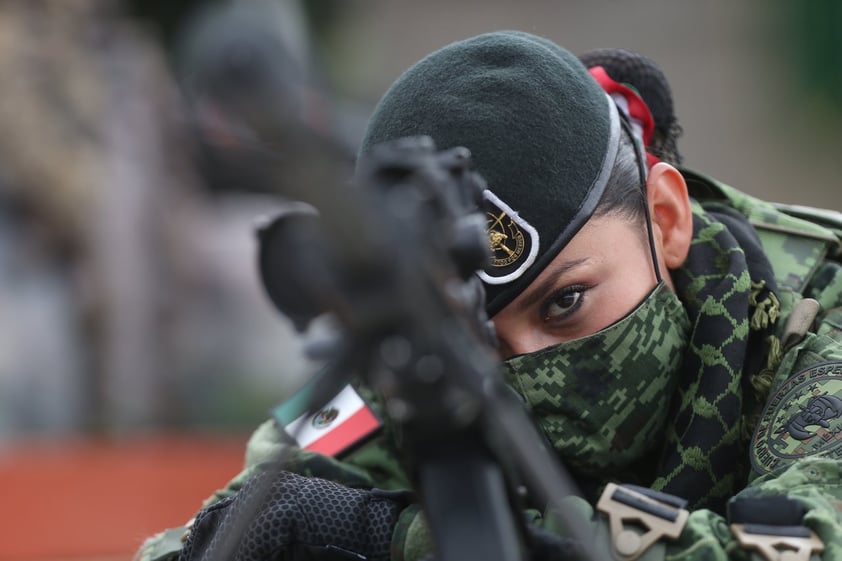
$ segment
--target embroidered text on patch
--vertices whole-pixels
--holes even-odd
[[[831,362],[815,365],[792,376],[770,397],[754,435],[751,454],[753,468],[760,473],[767,473],[785,466],[801,457],[818,455],[835,458],[842,458],[842,362]]]
[[[490,266],[478,275],[488,284],[504,284],[516,279],[534,262],[538,252],[538,232],[517,213],[490,191],[486,189],[484,196],[486,205],[488,242],[491,252]]]

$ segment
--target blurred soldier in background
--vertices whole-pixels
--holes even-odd
[[[172,365],[166,300],[158,290],[172,278],[181,237],[175,213],[189,203],[191,178],[181,147],[184,139],[177,126],[177,100],[157,45],[116,15],[109,2],[89,0],[72,3],[38,2],[4,2],[0,10],[0,68],[3,103],[0,112],[4,134],[0,144],[0,177],[8,235],[23,236],[29,242],[17,246],[15,253],[44,270],[42,277],[64,301],[43,312],[52,317],[36,328],[37,309],[27,309],[23,299],[14,315],[3,314],[6,339],[28,342],[6,350],[14,359],[0,370],[0,385],[16,386],[29,365],[48,360],[65,368],[42,368],[25,376],[40,380],[37,390],[24,396],[16,390],[4,391],[0,399],[12,398],[35,412],[55,406],[68,410],[59,429],[102,428],[111,421],[124,426],[161,416],[170,418],[173,410],[163,389],[166,369]],[[26,427],[8,419],[12,429],[44,429],[45,420]],[[55,340],[70,331],[73,343],[57,349]],[[22,271],[13,266],[7,274],[15,276]],[[52,301],[47,294],[41,305]]]
[[[129,431],[151,426],[218,423],[250,425],[305,369],[290,326],[267,308],[254,274],[253,220],[279,203],[271,194],[214,168],[205,151],[209,136],[226,134],[202,99],[209,82],[187,71],[177,81],[176,37],[203,8],[228,2],[120,2],[113,0],[69,2],[12,1],[0,5],[0,122],[5,133],[0,141],[0,276],[0,436],[85,431]],[[312,100],[311,122],[331,127],[326,100],[305,90],[310,58],[306,27],[296,1],[240,1],[277,29],[283,44],[275,51],[288,53],[291,82],[300,98]]]

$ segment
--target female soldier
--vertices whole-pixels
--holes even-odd
[[[508,383],[523,397],[535,421],[593,503],[599,496],[597,527],[620,515],[611,496],[602,491],[610,481],[644,486],[632,493],[646,503],[658,491],[685,499],[690,512],[672,535],[644,522],[655,544],[616,533],[597,533],[618,558],[665,557],[747,559],[749,548],[771,560],[785,548],[804,560],[823,549],[826,560],[842,556],[842,517],[838,514],[840,464],[834,454],[842,449],[842,272],[839,231],[797,218],[712,180],[644,155],[640,147],[652,144],[652,114],[633,89],[592,67],[591,73],[571,54],[546,39],[519,32],[496,32],[448,45],[409,68],[383,97],[369,123],[362,150],[364,155],[378,143],[408,136],[429,135],[440,148],[466,146],[489,187],[485,193],[492,261],[480,274],[487,292],[486,308],[495,325]],[[339,549],[375,559],[419,557],[430,549],[429,537],[418,508],[399,497],[365,489],[403,487],[408,483],[396,463],[394,438],[387,427],[375,440],[338,460],[300,450],[277,476],[255,522],[243,521],[245,537],[235,545],[237,559],[264,559],[279,552]],[[189,533],[182,559],[214,556],[266,475],[246,471],[225,494],[249,480],[244,489],[201,512]],[[270,456],[286,446],[276,426],[265,425],[255,438],[272,444]],[[321,506],[338,497],[349,507],[340,510]],[[550,519],[534,516],[534,525],[551,527]],[[761,534],[743,523],[764,524]],[[670,500],[659,505],[682,511]]]

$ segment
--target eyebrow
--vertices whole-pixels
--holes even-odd
[[[544,298],[547,293],[553,290],[558,277],[590,260],[587,256],[583,258],[560,262],[559,264],[548,266],[546,270],[550,273],[547,278],[528,292],[517,306],[518,310],[525,310]]]

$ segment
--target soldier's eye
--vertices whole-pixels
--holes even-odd
[[[541,309],[542,319],[546,322],[553,322],[562,320],[568,318],[580,308],[584,300],[584,296],[589,287],[579,285],[565,287],[555,293],[544,302]]]

